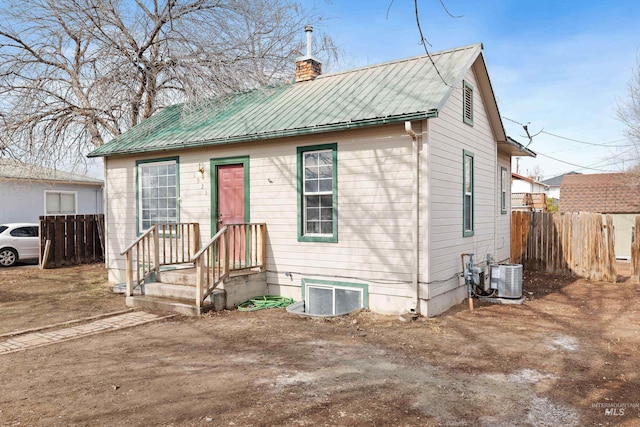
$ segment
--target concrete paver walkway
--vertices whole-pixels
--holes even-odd
[[[0,355],[21,351],[33,348],[92,335],[99,333],[122,329],[140,325],[172,317],[175,315],[159,315],[142,311],[132,311],[127,313],[105,318],[66,328],[60,329],[49,330],[45,327],[38,331],[10,337],[4,340],[0,340]]]

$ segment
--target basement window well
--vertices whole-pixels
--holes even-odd
[[[289,306],[288,311],[295,314],[311,316],[326,317],[341,316],[368,307],[368,288],[366,284],[349,283],[307,279],[302,279],[302,301]]]

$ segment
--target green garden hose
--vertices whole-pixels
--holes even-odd
[[[295,301],[291,298],[287,298],[282,296],[274,295],[266,295],[257,297],[251,299],[238,305],[238,311],[254,311],[263,309],[272,308],[286,307],[292,304]]]

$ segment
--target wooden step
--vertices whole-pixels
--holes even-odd
[[[197,316],[209,311],[216,311],[224,309],[224,304],[220,299],[212,298],[216,303],[207,303],[199,308],[195,306],[195,301],[163,297],[143,295],[126,296],[126,305],[130,307],[141,307],[150,310],[159,311],[172,312],[188,316]]]
[[[195,285],[189,285],[172,283],[156,282],[144,283],[144,295],[150,296],[170,298],[179,299],[183,299],[188,301],[196,299],[196,289]]]
[[[190,268],[182,268],[166,270],[162,270],[156,274],[156,281],[158,282],[169,283],[179,285],[187,285],[196,286],[196,270],[195,266]]]

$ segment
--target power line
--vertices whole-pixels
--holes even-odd
[[[611,172],[610,170],[588,167],[568,162],[558,159],[554,157],[550,156],[537,152],[536,154],[556,161],[573,166],[578,168],[603,172]]]
[[[611,144],[622,141],[624,141],[627,139],[621,139],[610,141],[606,143],[595,143],[579,140],[574,138],[566,137],[561,135],[546,131],[543,129],[538,133],[543,133],[557,138],[567,140],[573,142],[589,145],[596,146],[612,148],[625,148],[630,147],[635,145],[633,144],[615,145],[611,145]],[[524,127],[524,124],[522,123],[504,116],[501,117],[506,120]]]
[[[602,143],[602,144],[583,141],[563,136],[542,130],[541,133],[542,133],[558,138],[570,141],[588,145],[605,147],[614,148],[625,148],[633,146],[633,144],[615,145],[610,144],[618,142],[627,140],[625,138],[611,141],[607,143]]]

